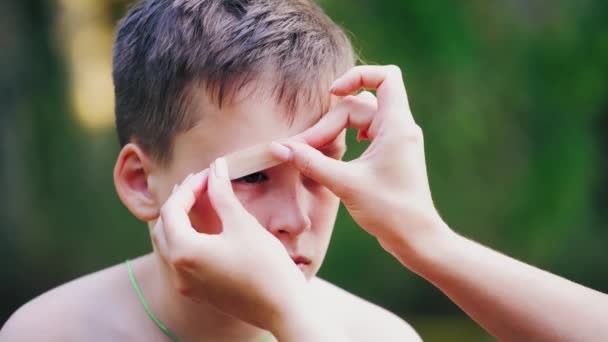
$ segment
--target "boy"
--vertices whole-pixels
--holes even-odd
[[[347,38],[314,4],[299,0],[193,0],[173,1],[151,0],[138,3],[120,23],[113,52],[113,70],[116,98],[116,126],[122,147],[114,169],[114,180],[119,197],[132,213],[151,227],[156,225],[163,206],[176,184],[189,174],[206,168],[215,158],[249,146],[296,135],[312,125],[327,111],[342,104],[339,97],[329,98],[329,83],[353,65],[352,49]],[[198,302],[170,278],[172,267],[159,256],[155,243],[155,252],[137,259],[127,266],[121,264],[68,283],[41,296],[22,307],[3,327],[2,337],[8,340],[86,341],[166,341],[170,339],[188,341],[258,341],[274,339],[268,332],[217,310],[207,302]],[[234,180],[232,186],[240,202],[262,227],[276,237],[307,280],[316,309],[325,313],[354,341],[419,341],[418,337],[411,327],[392,314],[315,277],[326,252],[340,200],[326,188],[306,177],[295,168],[285,164]],[[216,234],[223,232],[222,222],[207,195],[202,195],[188,215],[193,229],[201,233]],[[339,160],[345,151],[344,134],[320,149],[327,155]],[[242,268],[264,269],[252,256],[242,261]],[[298,292],[281,294],[286,300],[299,296]],[[269,276],[274,268],[267,266]]]

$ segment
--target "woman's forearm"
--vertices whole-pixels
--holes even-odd
[[[471,317],[497,338],[504,341],[608,341],[608,296],[501,254],[455,233],[444,234],[432,244],[417,250],[414,257],[409,253],[397,256],[405,265],[438,287]]]
[[[314,308],[309,304],[313,301],[303,301],[299,304],[288,308],[283,312],[279,313],[272,324],[272,329],[273,335],[277,337],[278,341],[293,342],[306,342],[310,341],[329,342],[351,342],[345,333],[339,326],[331,323],[333,321],[328,317],[324,317],[325,313]]]

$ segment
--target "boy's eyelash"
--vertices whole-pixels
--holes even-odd
[[[236,181],[234,182],[251,184],[260,183],[268,180],[268,178],[266,174],[262,172],[256,172],[251,174],[250,174],[240,178],[233,180]]]

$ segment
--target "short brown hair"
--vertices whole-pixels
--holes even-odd
[[[134,6],[119,23],[113,50],[113,77],[115,88],[115,107],[117,131],[121,147],[133,139],[157,160],[165,163],[170,160],[173,137],[178,133],[191,128],[197,119],[187,111],[194,92],[189,91],[195,83],[205,86],[221,108],[222,101],[229,101],[241,88],[260,77],[262,70],[271,68],[276,81],[272,90],[273,97],[291,113],[299,105],[311,102],[330,81],[354,64],[354,56],[349,40],[340,28],[328,18],[318,6],[306,0],[142,0]]]

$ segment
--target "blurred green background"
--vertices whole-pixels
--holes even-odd
[[[513,256],[604,292],[608,292],[608,105],[608,2],[600,0],[427,1],[423,0],[361,1],[327,0],[319,1],[334,20],[350,31],[355,46],[366,63],[396,64],[402,67],[414,115],[425,132],[429,176],[436,204],[446,221],[458,232]],[[118,147],[114,131],[110,52],[115,22],[124,15],[131,1],[108,0],[6,1],[0,2],[0,225],[2,276],[0,283],[0,325],[23,303],[43,292],[66,281],[150,251],[150,244],[145,225],[132,217],[115,194],[111,174]],[[375,240],[360,230],[342,210],[321,276],[395,312],[414,325],[426,341],[493,341],[437,289],[403,268],[379,247]],[[351,136],[350,159],[358,153]]]

